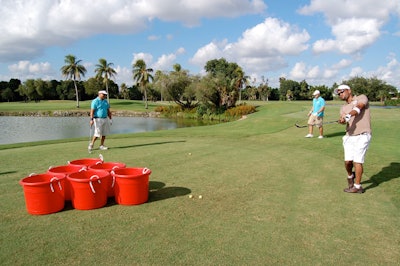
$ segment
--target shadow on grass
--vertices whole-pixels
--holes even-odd
[[[346,133],[344,131],[341,131],[332,133],[328,134],[323,135],[326,137],[333,137],[344,136]]]
[[[187,195],[191,193],[190,189],[183,187],[165,187],[165,183],[157,181],[149,181],[149,197],[147,203],[154,202]],[[73,206],[72,201],[66,201],[64,207],[62,211],[68,211],[75,210]],[[109,197],[106,204],[103,208],[112,206],[117,205],[114,197]]]
[[[17,171],[8,171],[6,172],[0,172],[0,175],[4,175],[8,174],[17,173]]]
[[[133,145],[123,146],[117,146],[111,148],[113,149],[122,149],[129,148],[140,147],[147,146],[158,145],[174,143],[187,142],[183,140],[181,141],[174,141],[158,142],[142,144]]]
[[[363,188],[366,190],[371,189],[376,187],[385,182],[387,182],[393,179],[398,178],[400,177],[400,163],[396,162],[392,162],[391,164],[386,167],[382,168],[382,170],[378,173],[374,175],[368,180],[361,182],[361,184],[370,184],[367,186]]]
[[[150,181],[149,184],[149,188],[150,190],[148,203],[166,199],[178,197],[187,195],[191,193],[191,190],[187,188],[183,187],[165,187],[165,184],[162,182],[154,181]]]

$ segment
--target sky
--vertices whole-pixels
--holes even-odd
[[[251,79],[253,86],[265,81],[272,87],[279,87],[279,78],[283,77],[300,82],[304,80],[311,86],[325,85],[329,87],[353,77],[377,78],[400,89],[400,0],[394,0],[198,0],[0,0],[0,81],[7,81],[14,77],[23,81],[27,79],[63,80],[60,69],[64,64],[65,55],[73,54],[86,68],[88,73],[81,79],[86,80],[95,75],[94,69],[101,57],[112,63],[117,74],[113,80],[118,84],[133,85],[132,65],[140,58],[153,70],[172,71],[175,63],[194,75],[203,74],[206,61],[223,58],[238,64]]]

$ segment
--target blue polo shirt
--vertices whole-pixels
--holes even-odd
[[[321,97],[317,97],[319,98],[314,98],[313,101],[313,113],[317,113],[321,108],[325,106],[325,100]],[[316,116],[320,117],[323,117],[324,115],[324,111],[323,111]]]
[[[94,117],[97,118],[107,118],[108,114],[109,105],[106,99],[102,100],[98,97],[92,101],[91,105],[91,109],[94,109]]]

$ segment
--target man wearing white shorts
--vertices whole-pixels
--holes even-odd
[[[90,144],[89,143],[88,149],[90,152],[93,148],[94,144],[97,139],[101,137],[100,141],[100,145],[99,150],[106,150],[108,149],[104,144],[106,136],[110,134],[110,123],[112,123],[112,118],[109,104],[106,99],[107,92],[103,90],[98,92],[98,97],[92,101],[91,105],[90,118],[90,126],[95,126],[94,131],[93,137]]]
[[[333,92],[338,95],[340,98],[346,102],[341,108],[339,122],[346,125],[346,134],[343,138],[343,140],[345,167],[347,174],[348,187],[344,189],[344,192],[353,193],[363,193],[364,191],[360,184],[362,179],[364,159],[371,139],[371,124],[369,104],[368,98],[364,95],[353,95],[351,89],[348,85],[341,85]]]

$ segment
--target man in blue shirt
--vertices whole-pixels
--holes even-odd
[[[90,118],[90,126],[95,126],[94,131],[93,137],[88,147],[88,150],[91,151],[97,138],[101,137],[101,141],[99,149],[102,150],[106,150],[108,149],[104,144],[106,136],[110,134],[110,124],[112,124],[112,117],[109,104],[106,99],[107,92],[104,90],[98,91],[98,97],[92,101],[91,105]]]
[[[308,134],[304,137],[308,138],[312,138],[313,136],[313,127],[314,125],[318,127],[319,129],[319,139],[323,139],[323,121],[325,106],[325,101],[320,95],[320,91],[316,89],[313,93],[314,98],[313,101],[313,105],[309,113],[308,114],[309,117],[308,122]]]

